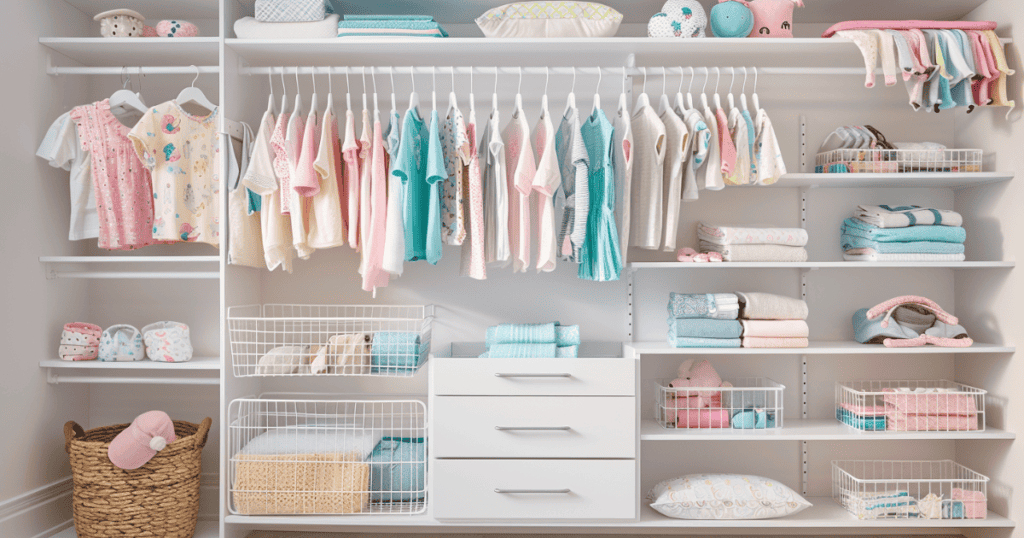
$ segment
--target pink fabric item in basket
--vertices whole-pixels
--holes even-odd
[[[931,415],[898,413],[888,407],[886,415],[886,430],[891,431],[971,431],[978,430],[978,420],[977,415],[966,416],[962,415]]]
[[[723,409],[691,409],[678,411],[677,416],[676,428],[730,428],[730,423],[729,414],[727,410]]]
[[[884,406],[856,405],[845,402],[841,404],[842,408],[847,410],[856,415],[865,416],[881,416],[886,414],[886,407]]]
[[[699,396],[686,396],[681,394],[675,398],[669,397],[665,407],[672,409],[703,409],[707,407],[704,404],[710,403],[710,408],[721,408],[721,393],[717,393],[709,399],[703,399]]]
[[[962,501],[964,505],[964,517],[970,519],[987,519],[987,500],[983,492],[974,490],[966,490],[959,488],[952,488],[951,499],[957,501]]]
[[[952,393],[897,393],[895,389],[887,388],[882,391],[886,393],[883,398],[887,407],[892,407],[894,412],[904,415],[948,415],[971,416],[979,414],[974,396],[969,395]]]
[[[140,468],[168,445],[176,441],[176,436],[172,420],[167,414],[161,411],[150,411],[137,416],[128,427],[120,432],[108,446],[108,457],[114,465],[122,469],[130,470]]]
[[[900,30],[923,29],[949,29],[972,30],[995,30],[997,25],[995,21],[933,21],[911,20],[859,20],[857,21],[846,21],[838,23],[829,28],[821,36],[825,38],[832,37],[836,32],[846,30],[887,29]]]

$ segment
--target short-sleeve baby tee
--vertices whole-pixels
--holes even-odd
[[[153,235],[155,239],[207,243],[215,246],[219,244],[220,205],[218,199],[220,190],[216,158],[219,151],[216,128],[218,109],[203,117],[193,116],[182,109],[173,99],[150,109],[129,134],[139,158],[152,173],[154,214]]]
[[[82,148],[75,125],[68,112],[56,119],[47,132],[35,155],[45,160],[51,166],[70,171],[70,194],[71,208],[69,240],[81,240],[99,237],[99,222],[93,185],[90,153]]]

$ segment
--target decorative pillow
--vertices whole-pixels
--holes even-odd
[[[161,20],[155,28],[158,37],[197,37],[199,33],[197,26],[191,22],[175,20]]]
[[[653,509],[669,517],[683,519],[765,519],[783,517],[795,514],[811,506],[803,497],[779,482],[758,476],[729,474],[694,474],[661,482],[652,489],[647,499]]]
[[[588,2],[523,2],[507,4],[490,10],[477,18],[476,22],[486,36],[490,38],[555,38],[588,37],[611,37],[615,35],[623,19],[623,15],[610,7],[598,3]]]
[[[648,28],[648,36],[654,38],[675,38],[706,37],[706,29],[708,22],[707,15],[700,3],[696,0],[669,0],[663,7],[661,12],[657,13],[651,18]]]
[[[328,12],[324,0],[255,0],[255,18],[261,22],[309,22],[322,21]]]
[[[749,37],[781,38],[793,38],[792,28],[793,20],[793,14],[795,6],[804,7],[803,0],[751,0],[747,4],[754,16],[754,25]]]

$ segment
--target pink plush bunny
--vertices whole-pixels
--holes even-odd
[[[707,360],[703,360],[698,363],[693,359],[688,359],[681,364],[678,370],[679,377],[669,384],[669,388],[682,388],[691,387],[700,388],[723,387],[732,387],[730,383],[722,381],[719,375]],[[687,398],[689,403],[696,403],[697,408],[711,407],[713,398],[720,403],[721,391],[705,390],[700,391],[686,392],[681,391],[674,394],[676,398]],[[696,395],[696,402],[693,400]]]
[[[793,38],[793,13],[796,6],[804,7],[803,0],[740,0],[749,7],[753,14],[754,20],[753,30],[748,37],[780,38]]]

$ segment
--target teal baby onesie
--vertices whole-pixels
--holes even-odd
[[[406,112],[401,133],[397,159],[393,165],[392,173],[401,179],[405,192],[403,215],[405,223],[405,261],[427,260],[435,265],[440,258],[440,252],[428,253],[428,245],[435,246],[428,238],[433,229],[437,233],[436,246],[440,245],[440,202],[437,183],[446,176],[439,140],[431,146],[431,138],[437,140],[436,111],[432,116],[432,126],[430,130],[414,108]],[[432,228],[430,222],[433,216],[438,220]]]
[[[583,140],[586,147],[590,163],[589,174],[590,209],[587,222],[587,234],[580,256],[578,275],[581,279],[600,281],[609,281],[618,280],[622,268],[621,251],[619,247],[617,227],[614,218],[615,195],[614,158],[612,147],[614,128],[602,110],[598,109],[584,124],[581,129]]]

